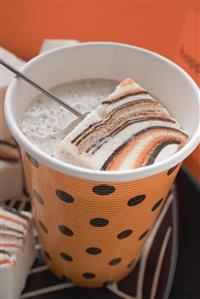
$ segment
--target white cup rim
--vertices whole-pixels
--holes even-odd
[[[182,162],[185,158],[191,154],[200,141],[200,121],[193,135],[185,146],[172,156],[158,163],[132,170],[116,171],[103,171],[88,169],[70,164],[49,156],[39,149],[29,141],[27,137],[23,134],[18,126],[12,111],[12,101],[17,82],[17,78],[13,79],[8,88],[5,101],[5,116],[9,129],[15,138],[26,152],[27,152],[40,162],[57,171],[64,174],[95,181],[108,182],[122,182],[141,179],[167,170]],[[191,86],[195,91],[198,98],[199,92],[199,88],[190,76],[183,69],[173,62],[157,53],[138,47],[121,43],[109,42],[90,42],[86,43],[82,43],[51,50],[35,57],[25,64],[20,70],[25,73],[36,61],[41,60],[52,53],[61,51],[65,48],[93,46],[93,45],[106,46],[126,47],[138,50],[151,55],[155,56],[159,59],[164,61],[170,64],[178,70],[186,79],[190,81]],[[200,109],[200,99],[197,107]]]

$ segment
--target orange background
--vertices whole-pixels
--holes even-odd
[[[0,14],[1,24],[0,45],[6,48],[25,60],[37,55],[44,38],[68,38],[77,39],[81,41],[117,41],[132,44],[150,49],[170,58],[183,66],[191,75],[198,82],[200,74],[194,71],[192,67],[180,57],[180,47],[184,44],[184,51],[191,56],[199,63],[199,57],[200,53],[199,42],[200,31],[199,30],[200,2],[192,0],[163,0],[145,1],[129,0],[87,0],[65,0],[61,1],[57,0],[0,0]],[[200,179],[200,148],[199,153],[193,156],[187,164]],[[198,167],[194,165],[198,163]]]
[[[129,43],[150,49],[172,58],[177,46],[177,39],[181,34],[184,21],[186,18],[189,10],[198,10],[198,1],[175,1],[171,0],[167,1],[148,1],[104,0],[100,1],[90,0],[67,0],[63,1],[39,0],[1,0],[1,9],[2,29],[1,44],[6,48],[14,52],[19,56],[25,59],[29,59],[38,53],[39,49],[44,38],[74,38],[83,41],[87,41],[108,40]]]

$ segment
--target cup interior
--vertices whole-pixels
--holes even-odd
[[[165,58],[152,52],[139,48],[122,44],[110,43],[83,43],[83,44],[65,47],[42,54],[34,58],[23,67],[22,71],[44,87],[48,89],[62,83],[80,79],[95,78],[100,78],[122,80],[126,78],[131,78],[149,91],[152,95],[163,103],[189,135],[192,141],[183,155],[178,157],[184,159],[194,148],[197,144],[198,134],[200,119],[200,103],[198,89],[190,76],[179,67]],[[14,121],[19,133],[18,123],[24,112],[32,100],[39,92],[21,80],[14,79],[9,89],[6,99],[6,116],[8,124],[13,134],[19,142],[23,141],[15,135],[19,135],[14,127]]]

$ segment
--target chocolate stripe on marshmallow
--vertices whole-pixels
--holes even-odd
[[[0,160],[7,162],[9,162],[14,163],[19,162],[19,154],[18,149],[16,145],[9,142],[8,141],[0,140]]]
[[[94,130],[98,129],[103,126],[111,120],[111,118],[115,117],[115,115],[119,112],[123,111],[124,109],[133,107],[134,108],[141,105],[142,104],[153,104],[154,106],[158,105],[159,107],[160,103],[157,100],[152,98],[150,99],[142,99],[142,98],[135,101],[134,99],[130,102],[123,104],[116,108],[111,111],[106,117],[103,121],[101,121],[91,124],[88,128],[84,130],[77,136],[72,141],[72,143],[74,143],[77,145],[79,145],[83,139],[85,139],[90,133],[94,132]]]
[[[146,166],[149,165],[153,164],[159,154],[162,150],[163,149],[168,145],[173,144],[181,144],[181,141],[175,139],[171,139],[169,140],[165,140],[163,141],[159,144],[157,146],[153,152],[150,156],[147,162],[148,163],[145,163]]]
[[[0,152],[0,160],[6,162],[15,163],[19,162],[19,158],[10,157],[6,157],[2,155],[1,150]]]
[[[93,155],[106,141],[106,138],[115,136],[115,135],[123,130],[129,126],[134,124],[142,122],[147,121],[159,120],[165,122],[169,122],[174,123],[174,120],[170,118],[158,117],[153,117],[149,116],[151,117],[144,117],[142,118],[129,120],[124,123],[123,124],[123,125],[115,129],[112,133],[108,135],[104,135],[99,141],[98,139],[98,143],[95,143],[90,146],[90,147],[85,150],[86,153],[89,153],[95,146],[95,148],[92,152]],[[103,141],[105,142],[102,142]]]
[[[0,232],[6,231],[10,231],[12,234],[12,232],[15,233],[22,235],[23,235],[25,234],[21,231],[20,230],[9,227],[6,225],[0,225]]]
[[[71,141],[77,146],[81,144],[83,141],[95,131],[95,135],[92,139],[94,140],[97,135],[96,133],[100,130],[107,131],[114,126],[117,126],[119,122],[123,123],[123,121],[130,119],[136,119],[140,117],[151,117],[155,116],[160,117],[166,117],[172,121],[172,122],[177,123],[169,115],[169,114],[161,105],[158,101],[152,98],[153,99],[141,99],[134,101],[129,102],[122,105],[116,108],[109,113],[107,115],[101,122],[95,123],[91,125],[74,139]]]
[[[24,238],[24,236],[19,237],[19,236],[9,234],[5,234],[0,232],[0,239],[3,240],[3,238],[9,239],[10,240],[14,240],[18,241],[19,240],[23,240]]]
[[[9,258],[12,254],[9,252],[5,250],[1,249],[0,250],[0,254],[4,254],[9,256]]]
[[[134,92],[132,92],[122,96],[115,98],[111,100],[106,100],[101,103],[103,104],[112,104],[120,101],[124,99],[132,96],[141,95],[148,94],[148,91],[142,90],[137,90]]]
[[[147,120],[159,120],[168,121],[174,123],[176,123],[174,119],[170,117],[166,117],[162,116],[161,118],[158,114],[154,113],[154,111],[150,111],[146,110],[145,112],[135,113],[129,114],[126,119],[129,117],[131,122],[134,123],[134,122],[136,123],[140,121]],[[109,116],[97,126],[91,127],[90,126],[91,130],[83,136],[80,135],[80,139],[76,142],[76,146],[80,145],[82,141],[84,141],[89,135],[93,133],[97,136],[96,131],[102,129],[108,125],[108,122],[112,122],[113,117],[114,119],[115,114],[111,115],[109,113]],[[105,134],[103,135],[107,137],[110,135],[105,135]],[[116,128],[117,123],[116,121],[115,126]],[[72,142],[73,144],[74,142],[75,138]],[[126,120],[124,124],[127,122]],[[119,118],[118,123],[120,120]]]
[[[120,152],[135,138],[151,130],[159,129],[163,129],[164,130],[168,129],[181,134],[185,136],[187,139],[188,135],[186,133],[176,128],[161,126],[153,126],[144,129],[138,132],[133,135],[126,141],[117,148],[107,159],[101,168],[101,170],[106,170],[108,166],[119,152]],[[159,154],[158,152],[157,156]]]
[[[13,143],[9,141],[0,139],[0,145],[6,145],[13,148],[18,148],[18,146],[15,142],[14,144],[14,140]]]
[[[133,136],[136,137],[150,130],[159,129],[168,129],[178,133],[180,133],[186,137],[187,138],[188,138],[188,134],[180,129],[172,127],[162,126],[152,126],[147,128],[146,128],[134,134]],[[131,136],[130,141],[132,138]]]
[[[29,217],[25,215],[18,211],[11,209],[7,207],[4,207],[4,210],[9,212],[10,213],[19,217],[27,221],[29,221]]]

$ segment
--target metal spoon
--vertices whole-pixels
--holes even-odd
[[[8,63],[4,60],[0,58],[0,64],[2,65],[12,72],[25,81],[32,86],[37,89],[44,94],[57,103],[61,105],[66,109],[71,112],[75,115],[80,119],[83,120],[85,117],[85,115],[83,115],[75,109],[62,101],[53,93],[47,90],[35,82],[27,76],[22,73]]]

